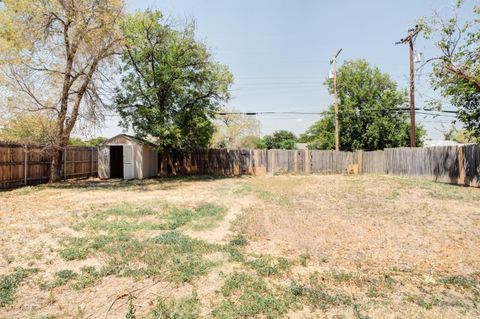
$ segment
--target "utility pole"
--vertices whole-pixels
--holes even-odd
[[[340,148],[340,138],[339,117],[338,99],[337,84],[337,58],[341,52],[342,50],[341,48],[337,53],[332,59],[330,63],[332,65],[333,71],[333,85],[334,97],[335,119],[335,148],[336,152],[339,152]]]
[[[417,37],[421,29],[417,24],[414,28],[408,30],[408,35],[406,38],[402,39],[395,44],[404,44],[408,43],[410,51],[410,117],[411,121],[410,134],[410,143],[411,147],[416,147],[415,134],[415,123],[416,125],[415,116],[415,83],[414,52],[414,44]]]

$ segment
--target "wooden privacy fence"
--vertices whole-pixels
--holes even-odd
[[[6,143],[0,142],[0,188],[10,188],[25,185],[33,185],[48,182],[50,174],[51,154],[44,146],[38,145],[18,144]],[[67,147],[64,152],[62,170],[62,177],[65,179],[89,177],[97,176],[97,164],[98,156],[96,147]]]
[[[448,146],[444,146],[420,148],[399,148],[385,149],[384,151],[368,152],[362,152],[363,156],[360,171],[366,173],[388,174],[418,177],[435,181],[468,186],[480,187],[480,145],[473,145]]]
[[[281,173],[344,173],[348,167],[358,167],[358,173],[389,174],[417,177],[447,183],[480,187],[480,145],[464,145],[460,146],[445,146],[421,148],[395,148],[369,152],[362,151],[354,152],[343,152],[312,150],[244,150],[213,149],[196,151],[186,156],[174,157],[161,154],[160,171],[162,175],[177,174],[195,174],[240,175],[244,174],[257,175]],[[174,172],[168,167],[174,167]]]

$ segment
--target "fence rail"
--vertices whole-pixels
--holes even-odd
[[[17,187],[24,185],[33,185],[48,182],[50,174],[51,154],[44,146],[40,145],[16,144],[0,142],[0,189]],[[69,147],[64,149],[64,155],[61,175],[64,179],[88,177],[92,177],[97,175],[97,164],[98,160],[97,149],[94,147]]]

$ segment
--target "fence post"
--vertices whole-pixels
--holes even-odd
[[[90,158],[91,156],[90,165],[90,178],[94,177],[93,176],[93,148],[90,148]]]
[[[309,174],[310,172],[311,158],[310,154],[310,150],[308,149],[306,150],[305,151],[305,158],[304,163],[305,167],[304,170],[306,174]]]
[[[294,150],[294,172],[296,173],[298,170],[298,150]]]
[[[458,147],[458,153],[459,171],[459,178],[457,183],[460,185],[465,185],[465,173],[464,156],[464,152],[463,147],[464,146],[460,145]]]
[[[24,146],[24,185],[27,185],[28,181],[28,150],[28,146],[26,143]]]
[[[358,170],[358,174],[362,174],[363,172],[363,168],[362,170],[363,164],[363,152],[364,151],[361,150],[357,151],[357,160]]]
[[[249,152],[249,170],[248,175],[254,175],[253,169],[254,171],[253,164],[253,160],[254,154],[253,150],[250,149]]]
[[[63,154],[64,159],[63,168],[64,177],[64,181],[66,181],[67,177],[67,173],[66,171],[67,165],[66,167],[67,161],[67,149],[65,146]]]
[[[275,172],[275,154],[276,156],[275,152],[277,151],[273,150],[269,150],[270,153],[271,151],[271,155],[270,157],[271,161],[271,165],[270,170],[271,168],[271,173],[274,174]]]

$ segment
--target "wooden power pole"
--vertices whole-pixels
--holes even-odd
[[[334,97],[335,119],[335,150],[338,152],[340,149],[340,137],[339,116],[338,98],[337,85],[337,58],[341,52],[342,50],[341,48],[337,53],[332,59],[330,63],[331,63],[333,70],[333,85]]]
[[[414,56],[414,46],[415,40],[421,30],[421,29],[418,25],[414,28],[408,30],[408,35],[406,38],[402,39],[395,44],[404,44],[408,43],[410,51],[410,118],[411,122],[410,133],[410,147],[416,147],[415,128],[416,123],[415,116],[415,79]]]

